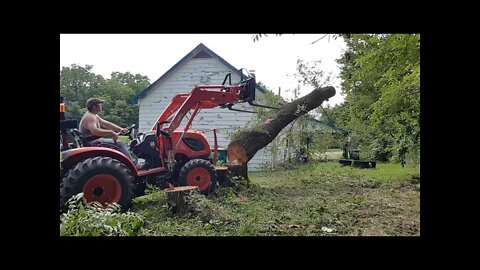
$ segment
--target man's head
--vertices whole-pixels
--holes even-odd
[[[86,102],[86,106],[88,110],[88,111],[92,112],[93,109],[95,105],[102,104],[106,101],[103,100],[98,98],[89,98]]]

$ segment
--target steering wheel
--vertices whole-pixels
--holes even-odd
[[[136,125],[134,124],[133,124],[128,127],[127,128],[125,131],[120,131],[119,134],[121,136],[128,135],[129,137],[129,139],[133,139],[131,133],[131,132]]]

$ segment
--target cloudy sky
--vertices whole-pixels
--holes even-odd
[[[117,71],[143,75],[148,77],[152,83],[198,45],[202,43],[235,67],[255,70],[257,81],[261,81],[268,87],[277,91],[280,86],[282,97],[291,98],[292,94],[291,90],[298,86],[297,79],[292,76],[295,72],[297,58],[305,61],[322,60],[321,68],[326,72],[332,72],[332,78],[331,85],[337,89],[337,94],[326,103],[333,106],[342,102],[343,98],[340,94],[339,68],[335,60],[340,57],[345,48],[344,42],[340,38],[336,40],[327,36],[314,44],[310,44],[325,35],[322,34],[285,34],[278,36],[271,34],[254,43],[252,34],[60,34],[60,68],[74,64],[83,66],[87,64],[93,65],[93,72],[109,79],[111,72]],[[314,89],[309,86],[300,86],[300,97]]]

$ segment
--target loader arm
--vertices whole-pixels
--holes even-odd
[[[178,128],[186,114],[191,110],[195,110],[190,119],[189,124],[187,124],[187,128],[189,127],[197,112],[202,109],[211,109],[219,106],[226,107],[242,102],[248,102],[250,99],[248,94],[245,94],[245,83],[237,86],[215,85],[196,85],[189,94],[182,94],[176,95],[158,118],[156,122],[151,129],[152,131],[156,130],[157,123],[165,121],[175,114],[175,115],[167,128],[163,129],[167,133],[172,134],[174,130]],[[250,83],[255,84],[254,78]]]

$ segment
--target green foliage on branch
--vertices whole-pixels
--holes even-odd
[[[84,201],[82,193],[79,193],[67,202],[69,210],[60,216],[60,236],[133,236],[138,235],[145,219],[140,215],[132,212],[121,213],[121,207],[117,204],[110,204],[107,208],[103,208],[101,204],[97,202],[93,202],[88,204]]]
[[[410,160],[419,161],[420,150],[420,34],[354,34],[352,35],[343,35],[347,45],[347,49],[342,57],[338,62],[341,66],[342,91],[346,96],[345,102],[335,110],[335,114],[340,124],[352,131],[359,140],[359,145],[369,153],[370,157],[382,161],[397,161],[403,164]]]
[[[69,67],[62,67],[60,74],[60,95],[65,97],[67,108],[66,117],[69,119],[80,119],[86,111],[85,104],[87,99],[91,97],[97,97],[106,100],[101,116],[105,119],[123,127],[127,126],[134,123],[138,126],[138,106],[129,104],[130,100],[149,85],[150,81],[148,77],[138,74],[111,72],[111,79],[106,79],[92,72],[93,66],[89,65],[81,66],[74,64]]]

